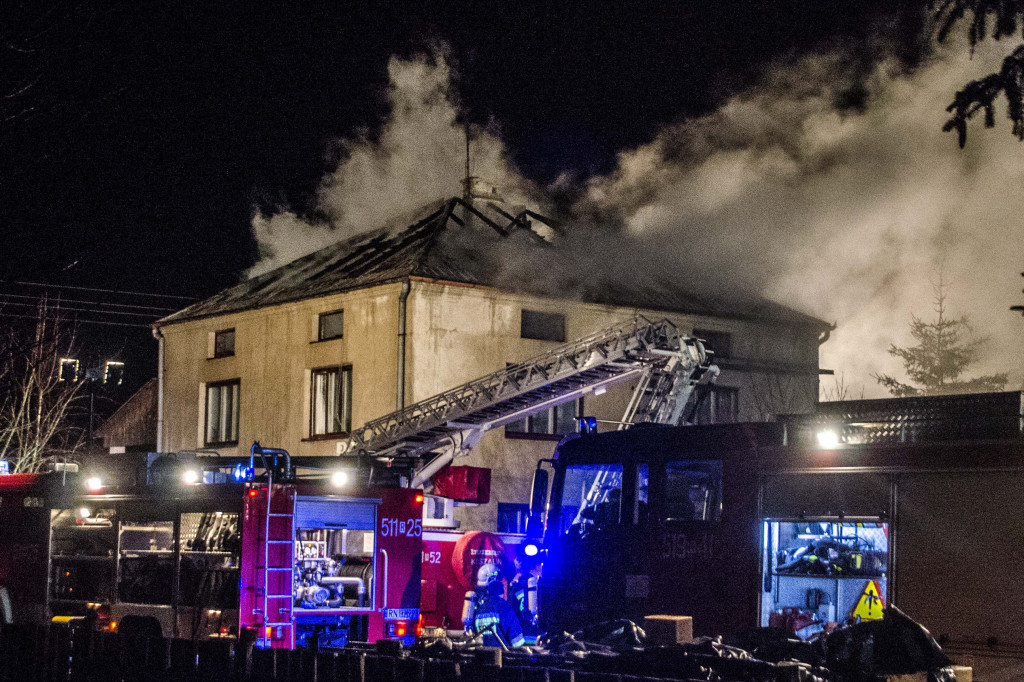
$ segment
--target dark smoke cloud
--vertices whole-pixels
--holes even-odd
[[[635,286],[638,272],[653,292],[666,282],[681,282],[702,297],[731,297],[750,290],[839,325],[822,352],[822,366],[841,372],[854,395],[881,396],[871,372],[900,373],[901,368],[885,351],[890,343],[907,344],[910,314],[931,317],[933,281],[940,269],[949,285],[949,305],[954,313],[965,313],[991,342],[977,372],[1010,371],[1015,389],[1022,379],[1024,323],[1007,309],[1020,300],[1020,270],[1024,268],[1023,213],[1024,148],[1003,125],[994,130],[972,129],[967,149],[960,151],[953,136],[941,132],[945,106],[962,83],[995,69],[1011,46],[982,46],[970,60],[963,45],[948,45],[911,72],[883,58],[868,70],[839,54],[817,55],[768,69],[760,85],[731,99],[711,115],[663,129],[649,144],[620,153],[614,173],[581,181],[565,176],[543,192],[522,176],[507,157],[497,127],[475,132],[473,171],[499,185],[510,204],[545,211],[551,196],[576,195],[561,252],[524,250],[530,257],[487,256],[510,283],[531,277],[540,286],[569,294],[586,287],[594,272]],[[464,160],[464,139],[444,57],[390,62],[392,115],[377,136],[343,141],[344,159],[320,187],[316,223],[286,210],[254,219],[253,230],[269,257],[255,269],[261,272],[337,239],[394,221],[436,198],[459,193]]]

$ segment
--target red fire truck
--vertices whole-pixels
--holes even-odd
[[[13,622],[48,622],[52,617],[94,617],[99,627],[184,639],[232,638],[251,628],[258,647],[290,648],[314,643],[337,647],[350,640],[400,639],[411,643],[418,629],[423,496],[420,491],[397,487],[377,488],[341,485],[345,472],[296,477],[286,452],[256,446],[253,460],[229,467],[224,460],[164,455],[153,460],[138,481],[106,486],[101,479],[67,471],[0,476],[0,583],[12,608],[3,616]],[[261,476],[255,456],[272,459]]]

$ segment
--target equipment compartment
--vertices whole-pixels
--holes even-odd
[[[97,509],[83,506],[77,509],[60,509],[51,511],[51,546],[52,566],[50,595],[52,600],[59,602],[96,602],[109,600],[113,591],[116,539],[114,528],[115,512],[112,508]]]
[[[119,525],[118,543],[119,551],[118,580],[118,602],[159,605],[171,605],[173,601],[173,587],[175,560],[174,555],[174,523],[170,520],[133,519],[122,519]]]
[[[761,599],[761,625],[784,629],[805,639],[830,630],[837,623],[847,623],[880,618],[886,599],[889,552],[888,524],[879,522],[787,521],[766,521],[763,528],[764,536],[762,567],[764,577]]]
[[[180,600],[182,604],[210,611],[219,618],[224,610],[238,608],[239,595],[238,590],[241,543],[239,527],[239,514],[218,511],[182,513],[180,519],[181,552],[179,577],[180,583]]]
[[[329,500],[300,500],[296,501],[293,585],[295,608],[310,610],[367,608],[371,605],[376,509],[376,504],[372,502]]]

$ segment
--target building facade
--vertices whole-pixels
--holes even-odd
[[[245,454],[253,441],[289,450],[294,456],[333,455],[354,426],[582,336],[641,314],[650,319],[670,318],[683,331],[705,338],[723,372],[716,390],[702,410],[702,421],[764,420],[773,412],[807,411],[817,399],[818,348],[829,327],[823,322],[782,309],[782,314],[757,316],[744,311],[707,315],[672,309],[574,299],[497,287],[471,272],[445,272],[437,265],[445,231],[451,230],[453,200],[430,220],[426,247],[407,238],[422,222],[386,237],[365,254],[367,239],[321,251],[162,320],[156,327],[161,346],[158,440],[162,451],[207,450],[234,456]],[[458,514],[469,528],[512,530],[520,524],[537,458],[550,456],[558,435],[574,428],[573,418],[581,413],[612,421],[620,418],[632,386],[617,386],[601,396],[558,408],[488,434],[461,463],[492,469],[492,503]],[[346,265],[356,261],[371,264],[363,270]],[[417,258],[408,258],[412,243],[418,244]]]

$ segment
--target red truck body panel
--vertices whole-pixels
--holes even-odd
[[[484,563],[501,563],[506,581],[511,580],[514,575],[514,554],[516,546],[524,541],[525,536],[513,534],[494,534],[485,532],[442,529],[428,529],[423,536],[421,604],[424,625],[430,627],[440,627],[453,631],[462,629],[461,619],[466,591],[472,589],[475,569]]]

